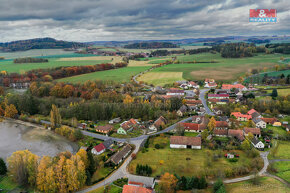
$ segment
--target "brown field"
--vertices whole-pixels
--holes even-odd
[[[158,64],[151,64],[149,63],[153,61],[166,60],[170,60],[170,58],[160,58],[162,59],[157,59],[145,61],[142,61],[130,60],[128,66],[132,66],[130,67],[137,66],[154,66]]]
[[[120,56],[92,56],[90,57],[77,57],[65,58],[61,58],[57,61],[88,61],[103,60],[110,60],[114,61],[112,63],[122,62],[122,57]]]
[[[241,65],[233,67],[208,67],[205,69],[197,70],[190,72],[190,75],[195,79],[203,79],[207,77],[212,77],[213,79],[220,80],[231,80],[236,78],[238,73],[239,74],[246,72],[250,72],[251,68],[255,65],[253,64],[243,64],[245,65]],[[259,65],[261,66],[259,67],[268,67],[273,65],[273,63],[264,63]]]

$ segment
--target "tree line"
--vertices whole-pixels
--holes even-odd
[[[131,49],[149,49],[166,48],[179,48],[179,45],[168,42],[139,42],[141,43],[136,43],[125,45],[124,48]]]
[[[47,63],[48,61],[48,59],[40,58],[36,58],[26,57],[24,58],[17,58],[12,61],[15,63]]]

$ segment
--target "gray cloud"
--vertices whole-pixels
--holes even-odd
[[[110,40],[149,39],[168,39],[201,37],[235,35],[289,35],[290,29],[289,13],[290,2],[287,0],[268,0],[264,1],[250,0],[217,0],[213,1],[207,0],[99,0],[10,0],[1,0],[0,13],[0,42],[21,39],[40,37],[51,37],[59,39],[79,41]],[[278,10],[278,23],[249,23],[249,8],[272,8]]]

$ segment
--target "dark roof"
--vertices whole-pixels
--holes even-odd
[[[107,139],[109,140],[105,140],[103,143],[106,148],[108,148],[113,144],[114,144],[113,140],[111,139]]]
[[[260,116],[261,116],[258,112],[254,112],[251,114],[252,118],[256,118]]]
[[[118,164],[126,155],[127,154],[131,151],[132,148],[128,143],[122,150],[116,153],[111,157],[111,161],[116,164]]]
[[[182,105],[179,110],[180,111],[184,113],[185,112],[188,110],[188,107],[184,105]]]
[[[256,145],[261,141],[257,138],[255,136],[252,140],[252,142],[255,146]]]
[[[201,138],[199,137],[195,137],[179,136],[171,136],[170,139],[170,144],[186,145],[199,146],[201,146]]]

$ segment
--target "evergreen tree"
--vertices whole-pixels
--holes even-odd
[[[1,157],[0,160],[0,175],[5,175],[7,172],[7,167],[3,159]]]
[[[272,96],[274,98],[276,98],[278,95],[277,89],[275,87],[272,91],[271,97]]]

